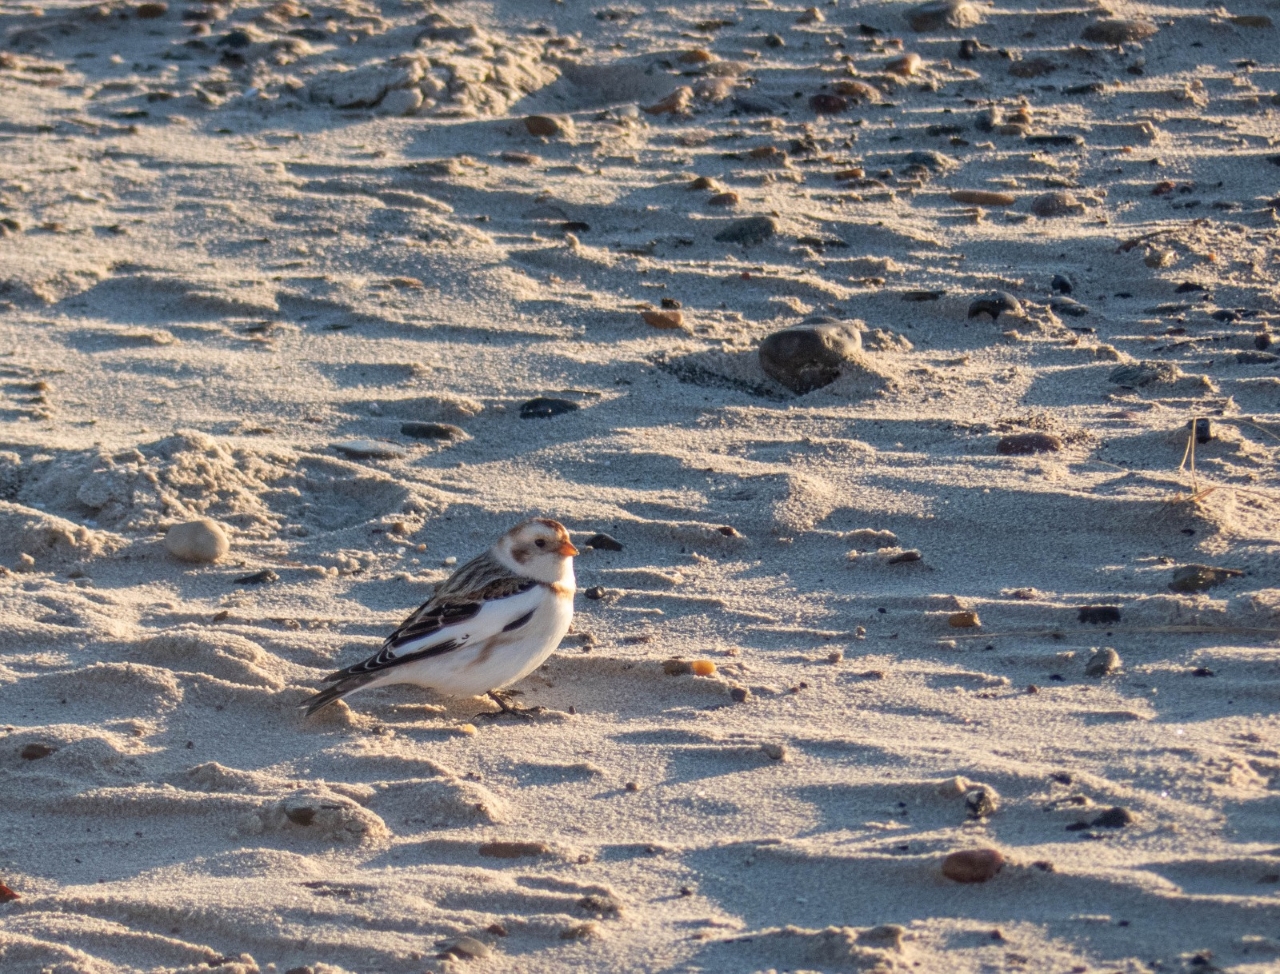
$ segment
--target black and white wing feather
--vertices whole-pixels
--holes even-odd
[[[431,598],[411,614],[384,642],[378,653],[361,662],[325,676],[325,682],[333,684],[303,703],[309,716],[342,696],[369,683],[391,668],[455,651],[462,646],[520,626],[529,620],[533,613],[529,598],[519,598],[539,586],[539,582],[516,575],[485,552],[463,566],[437,587]]]

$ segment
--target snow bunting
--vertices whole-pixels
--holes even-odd
[[[303,703],[308,716],[358,690],[398,683],[410,683],[454,696],[489,695],[504,713],[521,714],[528,712],[512,706],[495,690],[516,682],[533,672],[554,650],[570,627],[576,583],[572,559],[577,553],[564,526],[552,519],[530,519],[510,529],[487,551],[461,567],[436,588],[431,598],[410,615],[386,640],[378,653],[364,661],[328,675],[325,682],[332,684]]]

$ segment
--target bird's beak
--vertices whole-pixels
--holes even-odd
[[[580,552],[568,541],[564,541],[557,550],[559,555],[567,557],[576,556]]]

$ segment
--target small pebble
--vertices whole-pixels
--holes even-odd
[[[157,19],[163,17],[168,12],[168,8],[167,4],[160,2],[147,2],[139,5],[134,13],[141,19]]]
[[[1141,388],[1149,385],[1170,383],[1176,381],[1182,373],[1174,363],[1153,361],[1119,365],[1109,373],[1108,378],[1113,384],[1127,388]]]
[[[716,665],[713,661],[707,660],[695,660],[691,665],[691,671],[694,675],[701,676],[712,676],[716,671]]]
[[[753,246],[761,243],[773,236],[777,231],[777,223],[769,216],[756,216],[735,221],[715,235],[714,239],[718,242],[739,244],[743,246]]]
[[[457,441],[468,439],[468,434],[458,426],[442,423],[413,421],[402,423],[400,430],[401,434],[410,438],[426,440]]]
[[[619,551],[623,551],[623,545],[610,535],[602,532],[598,532],[586,540],[585,545],[596,550]]]
[[[443,951],[441,957],[452,957],[465,960],[477,960],[487,958],[492,952],[488,946],[472,937],[461,937]]]
[[[600,600],[605,597],[606,591],[603,586],[593,586],[584,591],[584,597],[590,600]]]
[[[886,64],[885,70],[890,73],[905,77],[913,76],[919,72],[923,65],[923,61],[919,54],[910,52]]]
[[[1000,192],[979,190],[958,190],[950,193],[949,197],[952,201],[966,205],[996,207],[1005,207],[1014,205],[1017,198],[1012,194]]]
[[[824,114],[837,114],[846,111],[849,106],[847,99],[837,94],[829,94],[821,93],[810,96],[809,103],[810,107],[815,113]]]
[[[1068,297],[1055,297],[1050,302],[1051,309],[1060,314],[1072,317],[1084,317],[1091,313],[1090,308]]]
[[[707,201],[707,206],[726,207],[734,207],[738,205],[741,200],[738,193],[731,191],[727,191],[713,195]]]
[[[168,529],[163,542],[169,553],[181,560],[196,563],[212,563],[225,556],[230,551],[230,543],[222,527],[210,518],[201,518],[196,520],[174,525]]]
[[[0,882],[0,904],[14,901],[21,898],[19,894],[2,882]]]
[[[785,744],[773,743],[763,743],[760,746],[762,752],[769,758],[774,761],[783,761],[787,759],[788,755],[788,751]]]
[[[563,399],[543,397],[538,397],[521,404],[519,411],[520,419],[539,418],[549,418],[577,411],[581,408],[578,403]]]
[[[747,703],[753,698],[750,690],[744,687],[735,687],[730,690],[730,697],[736,703]]]
[[[1084,205],[1079,202],[1073,194],[1065,191],[1050,191],[1036,197],[1031,204],[1031,212],[1041,218],[1056,218],[1079,214],[1085,211]]]
[[[524,120],[524,125],[529,134],[538,137],[554,137],[562,135],[564,130],[560,122],[550,116],[538,115],[529,115]]]
[[[1061,294],[1071,294],[1073,291],[1073,285],[1070,279],[1061,274],[1055,274],[1052,279],[1051,286],[1052,290]]]
[[[547,854],[552,850],[543,842],[492,841],[480,846],[478,851],[481,856],[490,858],[511,859],[526,857],[535,857]]]
[[[855,329],[836,324],[816,323],[798,325],[771,334],[762,341],[758,353],[761,366],[765,373],[782,385],[802,395],[834,382],[846,367],[860,359],[861,337]]]
[[[1081,606],[1078,611],[1078,621],[1083,624],[1109,624],[1121,622],[1121,609],[1117,606],[1100,605],[1098,606]]]
[[[679,330],[684,326],[683,312],[677,310],[669,311],[647,310],[641,313],[642,319],[652,327],[661,330]]]
[[[370,439],[354,439],[333,444],[334,448],[350,457],[358,459],[387,459],[404,457],[406,453],[404,448],[392,443]]]
[[[279,575],[270,569],[264,569],[260,571],[233,579],[233,584],[244,585],[252,585],[267,584],[275,582],[279,580]]]
[[[42,759],[51,755],[57,751],[56,747],[42,743],[31,743],[26,745],[19,751],[19,755],[23,760],[32,761]]]
[[[1155,24],[1148,21],[1119,19],[1106,19],[1087,25],[1082,34],[1083,39],[1090,42],[1114,45],[1139,42],[1153,36],[1158,30]]]
[[[950,614],[948,618],[948,625],[953,628],[973,628],[980,627],[981,623],[978,614],[972,610],[957,612]]]
[[[916,32],[923,32],[939,30],[946,28],[959,29],[981,23],[982,17],[978,8],[964,0],[933,0],[909,9],[905,14],[908,25]]]
[[[1219,585],[1233,578],[1241,577],[1244,573],[1239,570],[1214,567],[1197,564],[1189,564],[1176,569],[1168,586],[1170,590],[1182,593],[1202,592]]]
[[[1121,668],[1121,660],[1118,653],[1112,647],[1104,647],[1094,651],[1093,655],[1088,660],[1085,667],[1085,675],[1093,677],[1100,677],[1112,675]]]
[[[941,867],[944,876],[956,882],[969,884],[986,882],[995,877],[1003,868],[1004,858],[999,851],[992,849],[974,849],[954,852],[946,856]]]
[[[995,814],[999,808],[999,796],[995,790],[986,785],[979,785],[967,791],[964,798],[964,802],[968,818],[975,820],[983,820]]]
[[[1096,817],[1089,823],[1090,827],[1099,828],[1122,828],[1134,823],[1136,819],[1130,811],[1120,806],[1115,806],[1108,809]]]
[[[1027,432],[1029,433],[1011,434],[1001,437],[996,446],[996,452],[1001,455],[1013,456],[1028,455],[1045,452],[1059,452],[1064,447],[1061,439],[1053,434],[1040,432]]]
[[[981,314],[988,314],[994,322],[1003,313],[1018,317],[1024,317],[1023,307],[1017,298],[1006,292],[991,292],[974,300],[969,306],[967,317],[971,319]]]

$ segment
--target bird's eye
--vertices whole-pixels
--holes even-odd
[[[539,548],[544,548],[546,543],[544,539],[539,539],[535,541],[535,545]]]

